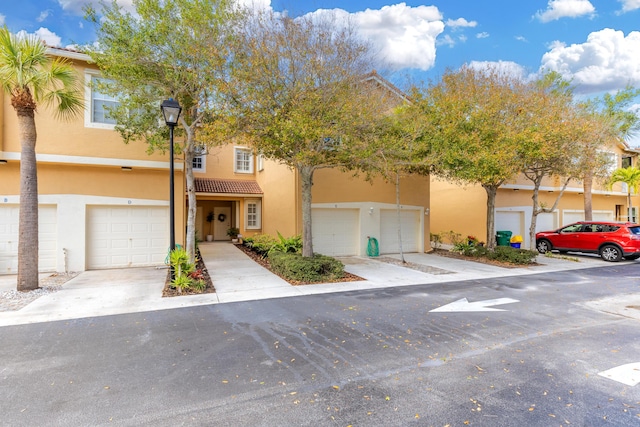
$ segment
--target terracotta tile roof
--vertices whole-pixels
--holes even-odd
[[[214,179],[206,178],[195,178],[195,191],[198,193],[220,193],[243,194],[263,194],[263,192],[256,181],[240,180]]]

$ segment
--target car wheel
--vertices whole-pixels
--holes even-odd
[[[624,256],[624,259],[629,260],[635,260],[639,258],[640,258],[640,255],[630,255],[628,256]]]
[[[606,261],[615,262],[619,261],[622,257],[622,252],[617,246],[613,245],[605,245],[600,251],[600,255],[602,259]]]
[[[543,254],[551,251],[552,247],[551,243],[547,240],[546,239],[542,239],[537,242],[536,247],[539,253]]]

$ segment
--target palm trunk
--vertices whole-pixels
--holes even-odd
[[[39,288],[38,275],[38,251],[39,247],[38,236],[38,199],[36,154],[35,149],[37,136],[33,109],[18,111],[18,117],[21,148],[20,173],[20,199],[19,222],[17,290],[23,292]]]
[[[302,213],[303,231],[302,235],[303,243],[303,249],[302,253],[303,257],[313,257],[312,232],[312,216],[311,212],[312,198],[312,189],[314,168],[310,166],[303,166],[299,168],[302,188]]]

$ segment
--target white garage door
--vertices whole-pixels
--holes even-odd
[[[379,244],[379,250],[381,254],[400,253],[400,248],[398,234],[398,221],[397,210],[386,209],[388,210],[381,210],[381,225],[380,223],[381,232]],[[419,248],[420,228],[419,211],[400,211],[402,246],[403,252],[418,252]]]
[[[16,274],[18,266],[18,240],[19,218],[19,205],[12,205],[10,206],[0,206],[0,274]],[[56,259],[57,237],[57,211],[55,206],[39,206],[38,212],[39,246],[39,262],[38,266],[40,272],[49,272],[56,271],[57,264]]]
[[[598,221],[614,221],[614,212],[610,211],[594,211],[592,214],[593,220]],[[625,218],[626,220],[626,215]]]
[[[585,219],[584,211],[565,211],[563,215],[563,226],[573,223],[586,220]],[[614,221],[614,213],[611,211],[593,211],[592,216],[593,220],[598,221]]]
[[[158,265],[163,264],[167,255],[169,243],[169,230],[168,207],[117,207],[93,206],[87,208],[87,269],[115,268]]]
[[[495,216],[495,231],[511,231],[513,235],[519,235],[523,236],[527,234],[524,229],[524,213],[520,211],[496,211]]]
[[[585,219],[584,211],[564,211],[563,214],[563,219],[562,226],[568,225],[575,222],[584,221]]]
[[[345,256],[356,255],[358,251],[359,219],[359,211],[356,209],[312,209],[312,227],[313,245],[314,253],[318,253],[331,256]]]
[[[537,215],[536,226],[536,232],[545,231],[552,231],[558,229],[559,227],[557,223],[556,218],[557,217],[556,213],[541,213]]]

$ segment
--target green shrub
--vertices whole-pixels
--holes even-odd
[[[433,242],[434,248],[435,249],[439,249],[441,246],[443,242],[443,238],[441,234],[437,233],[430,233],[430,241]]]
[[[458,242],[452,247],[450,251],[462,254],[466,256],[475,256],[475,254],[477,246],[470,244],[467,242]]]
[[[486,256],[491,259],[516,264],[532,264],[538,254],[536,251],[514,248],[510,246],[496,246],[493,252],[487,251]]]
[[[195,269],[195,265],[189,262],[189,257],[187,252],[183,247],[179,247],[172,250],[170,254],[170,263],[175,273],[176,277],[183,275],[187,275]]]
[[[183,247],[179,247],[170,251],[170,264],[173,271],[173,279],[171,282],[172,286],[176,288],[180,293],[184,290],[190,288],[192,284],[192,278],[188,275],[193,272],[195,268],[194,264],[189,262],[189,257],[187,252]]]
[[[443,233],[443,238],[449,241],[449,243],[455,246],[456,244],[463,243],[464,241],[461,234],[457,233],[452,230]]]
[[[265,257],[269,251],[276,243],[276,239],[268,234],[259,234],[245,240],[248,242],[247,246],[255,252]]]
[[[270,253],[273,251],[277,251],[287,253],[300,253],[302,250],[302,239],[301,235],[285,238],[277,231],[278,239],[269,250],[268,253]]]
[[[316,254],[312,257],[304,257],[300,254],[296,253],[286,253],[278,251],[273,251],[268,255],[272,270],[288,280],[303,282],[327,282],[342,278],[344,275],[344,266],[342,262],[331,257]]]

